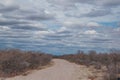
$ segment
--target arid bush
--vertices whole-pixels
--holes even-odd
[[[88,66],[92,65],[93,66],[97,69],[101,69],[103,67],[101,66],[106,66],[107,71],[105,77],[104,75],[105,80],[117,80],[118,76],[116,75],[120,74],[120,51],[113,51],[109,53],[98,53],[95,51],[90,51],[87,53],[82,52],[84,51],[79,51],[75,54],[73,54],[65,55],[57,57],[58,58],[66,59],[67,60],[71,62],[75,62],[75,63],[84,65]]]
[[[43,66],[46,65],[51,61],[52,57],[51,55],[41,53],[35,52],[29,52],[31,51],[27,52],[15,49],[11,49],[13,50],[1,50],[0,53],[0,76],[6,77],[13,76],[20,74],[26,71],[31,69],[35,69],[39,67],[39,66]]]
[[[116,68],[114,64],[110,64],[107,68],[107,76],[105,76],[105,80],[117,80],[117,73]]]

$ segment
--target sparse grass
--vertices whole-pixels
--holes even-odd
[[[31,51],[27,52],[16,49],[11,49],[13,50],[1,50],[0,53],[0,76],[3,77],[9,77],[18,75],[23,73],[29,70],[36,69],[41,66],[45,66],[45,65],[49,64],[52,58],[52,57],[51,55],[35,52],[29,52]]]

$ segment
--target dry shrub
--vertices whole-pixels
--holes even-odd
[[[116,75],[120,74],[120,51],[113,51],[109,53],[98,53],[95,51],[89,51],[89,53],[85,53],[82,51],[78,51],[77,54],[76,54],[63,55],[56,58],[60,58],[65,59],[71,62],[76,62],[74,63],[85,65],[89,67],[91,65],[95,67],[96,69],[100,69],[103,67],[101,66],[106,66],[107,70],[105,77],[104,75],[105,80],[117,80],[118,76]]]
[[[39,67],[39,66],[43,66],[46,65],[51,61],[52,57],[51,55],[41,53],[35,52],[27,52],[16,49],[11,49],[13,50],[1,50],[0,53],[0,76],[6,77],[13,76],[20,74],[26,71],[31,69],[35,69]]]
[[[116,68],[114,64],[110,64],[107,68],[107,72],[105,76],[104,75],[105,79],[106,80],[117,80],[117,73]]]

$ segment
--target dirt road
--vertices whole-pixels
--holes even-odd
[[[12,78],[4,79],[7,80],[90,80],[92,79],[88,79],[92,74],[88,68],[84,66],[75,64],[73,63],[71,63],[65,60],[59,59],[53,59],[54,64],[52,66],[45,69],[40,70],[36,70],[29,74],[25,76],[19,76]]]

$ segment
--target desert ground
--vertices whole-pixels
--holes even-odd
[[[53,64],[52,65],[46,68],[40,70],[36,70],[32,71],[27,75],[26,76],[24,75],[25,76],[22,75],[10,78],[5,78],[7,79],[1,78],[1,80],[102,80],[102,72],[94,69],[93,67],[89,67],[89,68],[83,65],[78,65],[74,63],[71,63],[65,60],[61,59],[54,59],[52,60]]]

